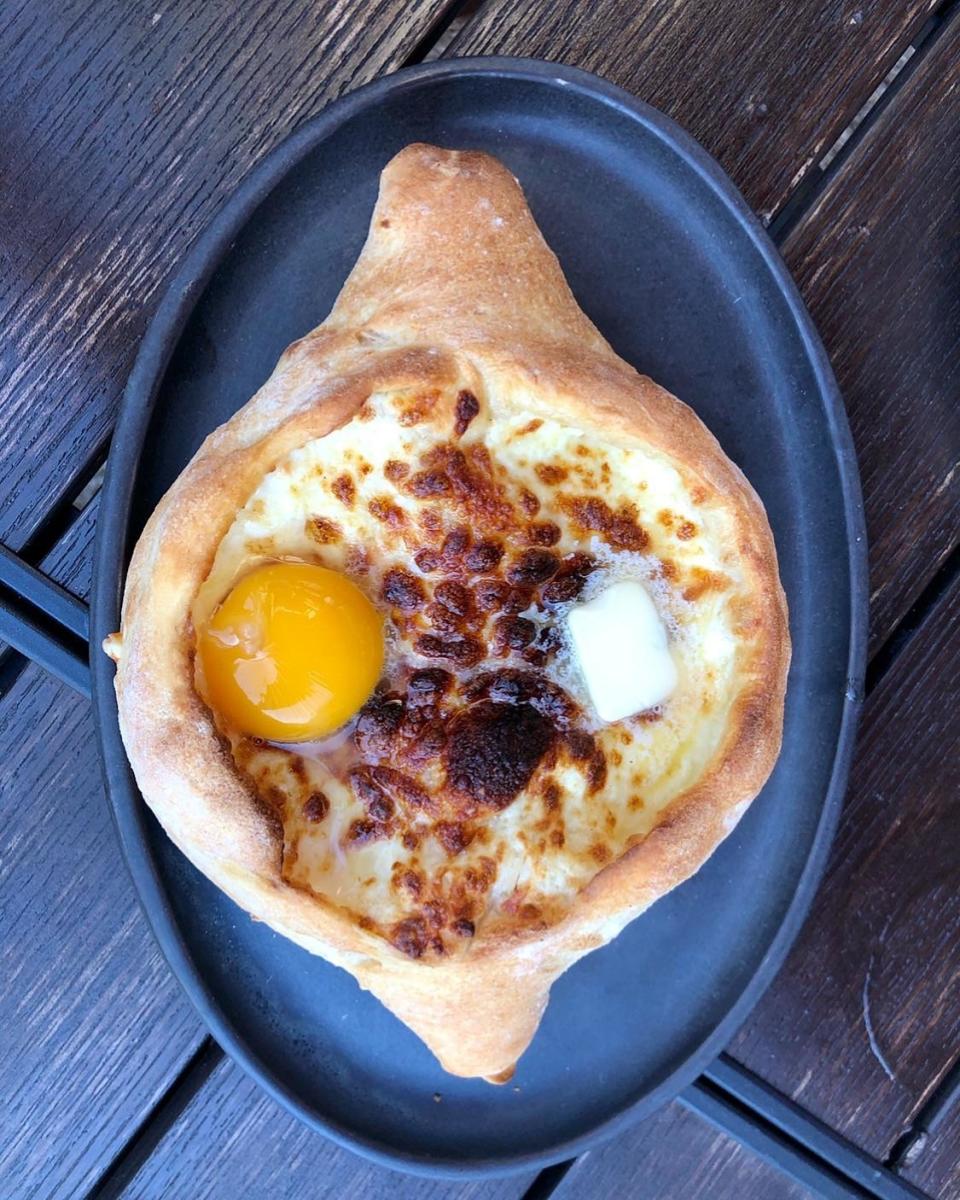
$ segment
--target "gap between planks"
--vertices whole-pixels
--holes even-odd
[[[953,20],[960,20],[960,0],[945,0],[933,12],[919,33],[857,112],[849,124],[820,158],[817,165],[794,190],[776,214],[766,223],[769,236],[778,246],[782,245],[817,203],[883,113],[895,103],[897,97],[912,76],[925,60]]]
[[[203,1088],[214,1071],[225,1058],[224,1052],[208,1034],[177,1076],[150,1111],[87,1194],[87,1200],[116,1200],[122,1195],[164,1137],[174,1126],[194,1098]]]

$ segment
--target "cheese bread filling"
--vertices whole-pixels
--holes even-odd
[[[280,741],[234,727],[221,710],[198,655],[197,682],[240,769],[284,826],[283,879],[351,912],[358,921],[413,957],[457,953],[478,933],[553,923],[598,872],[647,835],[670,802],[696,781],[719,749],[735,694],[738,635],[751,621],[729,517],[703,482],[648,446],[605,443],[597,433],[562,424],[531,397],[512,397],[509,406],[465,388],[452,392],[374,394],[345,426],[292,452],[261,481],[223,539],[191,614],[198,632],[214,627],[220,607],[237,583],[268,563],[314,564],[347,577],[380,616],[384,641],[379,681],[358,712],[332,733],[306,741]],[[348,634],[337,643],[337,678],[356,686]],[[308,628],[295,613],[289,628]]]

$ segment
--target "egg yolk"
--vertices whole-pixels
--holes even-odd
[[[250,735],[276,741],[306,740],[332,733],[354,715],[368,698],[380,677],[384,656],[383,625],[377,610],[350,579],[337,572],[314,564],[281,562],[259,567],[239,580],[197,636],[201,687],[210,706],[233,727]]]

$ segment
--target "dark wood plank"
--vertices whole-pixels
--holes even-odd
[[[99,511],[99,495],[87,504],[75,521],[44,558],[40,565],[45,574],[59,583],[75,596],[85,601],[89,600],[93,579],[93,565],[97,515]]]
[[[783,248],[828,349],[846,402],[860,465],[867,517],[871,565],[871,646],[880,646],[960,539],[960,294],[960,224],[957,207],[960,176],[960,20],[955,20]]]
[[[406,1200],[508,1200],[522,1196],[534,1177],[534,1172],[502,1180],[457,1182],[409,1177],[369,1163],[308,1129],[280,1108],[228,1059],[216,1070],[123,1193],[133,1200],[201,1195],[206,1200],[234,1200],[238,1197],[270,1196],[272,1200],[309,1197],[313,1200],[338,1200],[342,1197]]]
[[[958,909],[954,873],[947,854],[957,822],[958,754],[952,712],[957,705],[956,646],[949,643],[959,604],[955,582],[867,708],[848,808],[827,882],[787,967],[733,1048],[753,1069],[876,1153],[886,1153],[955,1055]],[[954,284],[960,264],[955,201],[960,175],[954,144],[960,105],[960,30],[955,22],[847,163],[844,172],[790,239],[786,252],[832,350],[858,444],[872,544],[873,645],[881,644],[956,542],[960,524],[960,409],[960,358],[955,333],[960,307]]]
[[[629,1132],[577,1160],[553,1195],[553,1200],[594,1200],[598,1197],[628,1197],[632,1200],[711,1200],[808,1200],[813,1194],[778,1171],[724,1133],[716,1130],[675,1102]]]
[[[125,4],[119,0],[77,0],[52,6],[37,0],[13,0],[0,8],[0,178],[0,412],[0,540],[19,549],[55,498],[71,493],[78,470],[107,436],[137,345],[165,282],[191,242],[254,163],[294,128],[348,88],[399,65],[451,0],[251,0],[241,5],[185,0],[175,6]]]
[[[81,1196],[148,1113],[200,1042],[203,1032],[153,944],[124,869],[102,789],[89,706],[31,665],[0,704],[0,913],[4,950],[0,1013],[4,1052],[0,1064],[0,1088],[4,1097],[4,1135],[0,1140],[0,1195]]]
[[[959,578],[928,617],[867,702],[848,800],[826,878],[805,927],[783,970],[730,1048],[736,1058],[868,1151],[883,1159],[956,1055],[960,1001],[960,893],[957,888],[956,833],[960,823],[960,598]]]
[[[932,1196],[953,1200],[960,1195],[960,1105],[956,1105],[937,1129],[922,1146],[902,1171],[903,1176]]]
[[[528,55],[582,67],[615,82],[677,119],[720,160],[764,220],[769,220],[807,173],[826,152],[922,26],[936,0],[873,0],[869,2],[806,0],[772,5],[761,0],[721,0],[705,5],[682,0],[597,0],[589,4],[574,0],[489,0],[454,41],[448,53]]]

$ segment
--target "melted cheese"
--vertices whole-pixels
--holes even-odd
[[[734,695],[740,572],[727,516],[699,482],[647,447],[606,445],[594,434],[480,398],[479,413],[460,437],[453,435],[456,396],[373,395],[351,422],[291,453],[263,479],[224,537],[192,611],[198,629],[237,579],[259,562],[281,559],[315,562],[347,574],[386,616],[387,650],[383,690],[406,722],[418,716],[407,689],[411,671],[441,667],[454,681],[429,731],[408,735],[404,723],[381,759],[359,749],[354,725],[324,743],[284,747],[247,740],[218,720],[240,766],[284,822],[286,880],[344,907],[403,946],[416,933],[415,953],[452,947],[480,929],[555,920],[598,871],[647,834],[670,801],[697,780],[719,746]],[[484,673],[520,670],[568,700],[579,715],[561,729],[511,802],[450,807],[447,749],[417,760],[413,754],[427,736],[448,737],[453,715],[490,702],[470,699]],[[606,643],[591,667],[579,636],[580,666],[570,644],[568,622],[625,594],[628,580],[636,620],[638,587],[647,599],[643,655],[659,686],[610,699],[595,667],[610,653]],[[552,581],[513,586],[545,556],[563,567]],[[567,600],[562,575],[585,557],[591,566]],[[392,812],[367,838],[372,793]],[[456,477],[462,466],[488,481],[475,495]],[[356,763],[380,772],[361,797]],[[508,609],[481,606],[496,588],[509,592]],[[450,568],[457,539],[470,545]],[[470,612],[461,619],[454,611],[465,594]],[[656,648],[655,629],[670,643]]]

